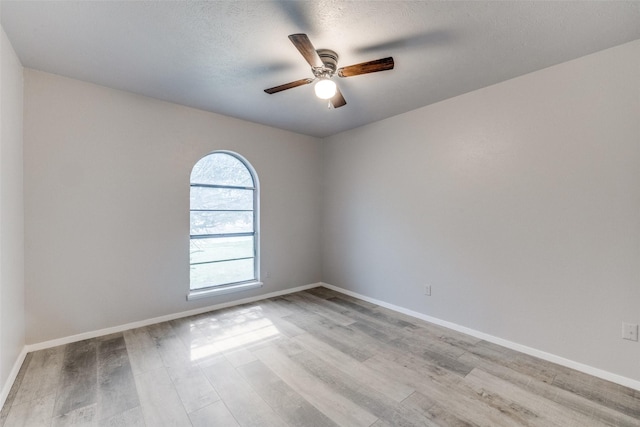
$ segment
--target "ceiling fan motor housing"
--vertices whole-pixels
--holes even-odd
[[[332,76],[335,72],[337,68],[338,54],[334,51],[327,49],[318,49],[317,52],[324,65],[323,67],[314,68],[313,70],[316,77],[329,75],[328,77]]]

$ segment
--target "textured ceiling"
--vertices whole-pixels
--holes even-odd
[[[401,113],[533,71],[640,38],[640,2],[532,2],[328,1],[191,1],[187,2],[81,1],[4,1],[0,4],[2,24],[24,66],[314,136],[326,136]],[[311,76],[310,68],[286,36],[293,33],[307,33],[316,48],[333,48],[340,56],[338,67],[393,55],[395,70],[336,80],[348,103],[340,109],[328,109],[326,103],[314,97],[312,84],[269,96],[263,89]]]

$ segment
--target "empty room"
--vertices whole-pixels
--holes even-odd
[[[0,426],[257,426],[640,426],[640,1],[0,1]]]

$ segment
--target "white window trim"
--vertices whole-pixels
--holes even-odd
[[[260,256],[260,188],[258,175],[250,162],[238,153],[227,150],[216,150],[200,158],[201,159],[211,154],[218,153],[224,153],[235,157],[239,159],[249,171],[254,181],[254,248],[255,246],[254,267],[256,276],[256,280],[251,281],[195,290],[191,290],[190,280],[188,285],[189,291],[186,297],[187,301],[195,300],[210,297],[256,289],[261,287],[265,284],[261,281]]]
[[[201,290],[190,291],[187,297],[188,301],[221,295],[233,293],[255,289],[263,286],[263,282],[257,281],[250,282],[233,285],[223,286],[216,288],[209,288]]]

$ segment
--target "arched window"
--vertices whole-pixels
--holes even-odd
[[[234,153],[223,151],[216,151],[200,159],[192,169],[190,180],[190,290],[189,299],[216,294],[232,292],[262,286],[259,282],[258,201],[259,202],[257,176],[246,160]]]

